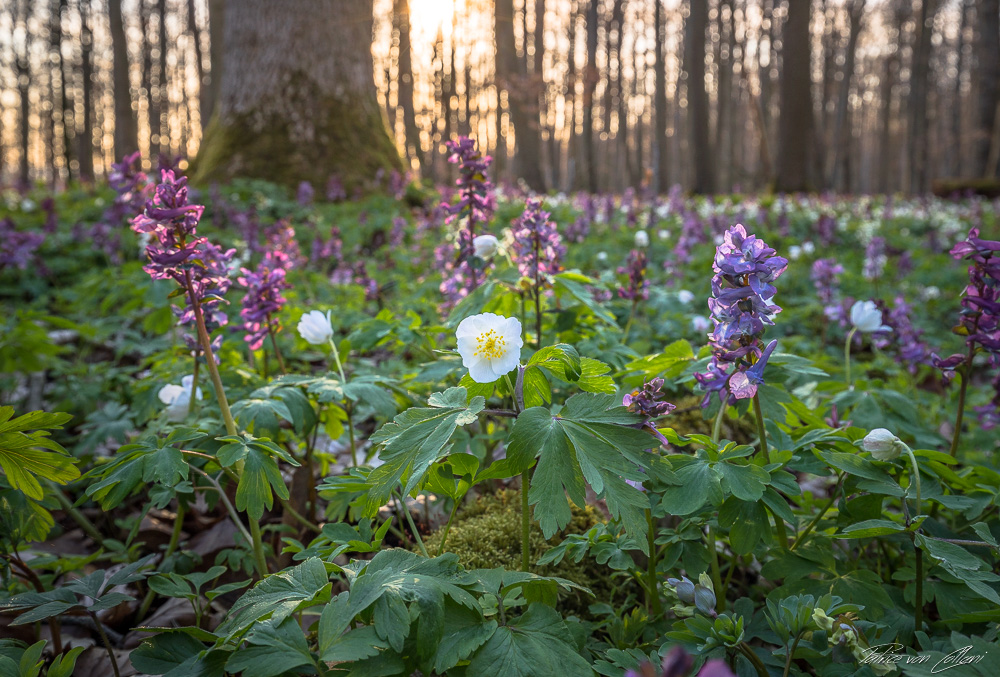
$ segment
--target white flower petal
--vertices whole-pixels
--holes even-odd
[[[161,402],[168,405],[172,404],[184,390],[183,387],[175,384],[171,384],[162,387],[158,393],[158,397]]]

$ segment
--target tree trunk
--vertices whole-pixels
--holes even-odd
[[[688,113],[690,140],[689,155],[693,158],[694,172],[694,183],[692,189],[695,193],[713,193],[712,150],[709,135],[709,109],[708,98],[705,86],[705,36],[708,20],[708,11],[707,2],[690,2],[690,9],[686,29],[686,52],[685,56],[687,75]]]
[[[208,95],[201,40],[201,31],[196,17],[194,0],[187,0],[187,7],[188,29],[194,48],[194,55],[198,86],[196,94],[199,107],[199,117],[202,130],[208,125],[207,100]]]
[[[909,137],[908,144],[910,156],[909,193],[922,193],[928,188],[928,137],[927,104],[929,89],[928,85],[930,65],[931,42],[933,31],[933,22],[937,7],[937,0],[922,0],[916,24],[915,46],[911,71],[909,110]]]
[[[300,0],[296,12],[268,0],[228,0],[225,17],[225,61],[241,67],[224,69],[217,113],[206,133],[193,170],[196,181],[225,180],[235,176],[262,177],[291,187],[308,180],[315,186],[324,186],[331,175],[338,175],[348,191],[367,184],[379,168],[402,168],[398,152],[388,134],[376,96],[371,48],[372,0]]]
[[[959,28],[956,40],[956,72],[953,89],[953,98],[951,114],[951,131],[952,141],[949,153],[950,160],[949,165],[951,175],[955,177],[962,176],[964,152],[963,154],[962,116],[963,107],[962,94],[962,77],[965,66],[965,34],[968,28],[969,15],[972,9],[972,3],[968,0],[960,0],[959,10],[961,14]]]
[[[997,166],[990,166],[991,145],[996,133],[998,100],[1000,102],[1000,0],[979,0],[977,8],[977,17],[980,33],[978,45],[978,58],[980,70],[980,85],[978,101],[978,122],[976,134],[976,175],[984,177],[995,176],[998,170]]]
[[[655,123],[652,135],[654,156],[653,163],[655,174],[655,186],[658,193],[667,193],[670,187],[668,174],[667,131],[668,118],[666,88],[665,55],[665,28],[662,5],[662,0],[654,0],[655,4],[654,15],[655,82],[654,103],[655,113],[654,117]]]
[[[584,121],[583,137],[584,159],[587,175],[587,190],[593,193],[598,192],[596,157],[594,145],[594,95],[598,79],[597,60],[599,0],[589,0],[586,13],[586,40],[587,60],[584,77],[583,105]]]
[[[861,31],[866,0],[854,0],[848,9],[849,13],[850,28],[842,79],[837,104],[835,130],[833,178],[832,185],[842,193],[848,189],[846,178],[849,172],[851,132],[848,122],[849,95],[854,74],[858,39]]]
[[[139,0],[138,9],[142,39],[141,44],[141,79],[140,90],[145,96],[147,101],[146,116],[146,122],[148,129],[147,147],[146,151],[149,156],[156,154],[156,146],[159,142],[159,119],[158,100],[153,91],[153,71],[152,48],[150,33],[151,0]],[[151,161],[155,158],[149,157]]]
[[[112,44],[114,116],[115,125],[114,132],[114,155],[117,160],[138,150],[138,135],[136,117],[132,107],[130,84],[128,49],[120,0],[108,0],[108,10],[110,33]]]
[[[716,188],[724,192],[730,192],[732,184],[731,174],[732,170],[732,82],[735,41],[733,19],[735,9],[732,0],[721,0],[717,17],[718,33],[718,77],[716,129],[715,139],[719,161],[717,168]]]
[[[810,26],[811,0],[797,0],[789,3],[785,24],[782,31],[782,60],[780,80],[780,123],[778,131],[779,152],[775,189],[779,192],[792,192],[808,190],[809,185],[810,155],[813,115],[811,69],[811,43]]]
[[[618,149],[622,158],[620,164],[616,162],[615,170],[622,185],[630,185],[631,154],[629,144],[629,126],[624,71],[625,56],[623,52],[623,47],[625,28],[625,0],[616,0],[613,10],[616,27],[615,51],[617,64],[615,76],[615,91],[617,126],[616,138]]]
[[[89,0],[80,0],[78,7],[81,23],[81,72],[83,96],[83,114],[81,127],[78,132],[79,177],[86,182],[92,182],[94,178],[93,159],[93,115],[94,101],[93,90],[94,86],[93,77],[93,33],[90,25],[89,6]]]
[[[209,16],[209,35],[210,41],[209,58],[210,66],[204,125],[207,128],[217,107],[223,74],[224,60],[224,44],[225,0],[208,0]]]
[[[414,80],[412,66],[412,57],[410,33],[410,17],[409,0],[394,0],[393,9],[393,18],[398,37],[397,96],[403,116],[404,132],[408,155],[416,159],[423,170],[423,160],[419,129],[416,123],[414,101]]]
[[[170,112],[169,81],[167,63],[169,44],[167,30],[167,19],[166,0],[159,0],[158,7],[158,38],[159,56],[157,88],[159,119],[159,152],[161,156],[168,156],[172,155],[170,132]]]
[[[18,177],[20,187],[25,189],[30,186],[30,163],[29,159],[30,143],[30,108],[29,87],[31,80],[31,65],[30,61],[32,32],[29,27],[29,14],[31,6],[29,2],[22,2],[19,6],[19,14],[24,27],[25,38],[20,50],[15,51],[15,67],[17,78],[17,86],[19,97],[19,149],[20,153]]]

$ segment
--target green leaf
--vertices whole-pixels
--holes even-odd
[[[47,670],[46,677],[72,677],[75,667],[77,659],[84,649],[84,647],[78,646],[71,649],[68,652],[55,657]]]
[[[249,447],[249,452],[245,459],[245,464],[238,483],[236,495],[236,509],[246,512],[251,519],[259,520],[263,514],[265,506],[270,510],[273,506],[272,488],[281,499],[289,499],[288,488],[273,456],[262,451],[262,446],[256,444]]]
[[[484,644],[494,633],[498,627],[497,620],[484,620],[479,612],[453,604],[446,614],[441,640],[437,647],[437,652],[434,662],[434,671],[443,674],[463,660],[467,660],[471,653]]]
[[[844,539],[865,538],[887,535],[904,531],[905,527],[892,521],[879,519],[873,519],[856,523],[844,528],[840,534],[836,534],[835,537]]]
[[[279,623],[290,615],[303,604],[311,602],[325,589],[329,589],[330,583],[325,564],[318,558],[311,558],[299,565],[267,577],[239,598],[231,608],[227,618],[217,631],[221,634],[236,634],[258,621],[268,617]]]
[[[886,473],[864,458],[856,454],[833,451],[816,451],[815,453],[828,464],[849,474],[883,484],[896,485],[895,481]]]
[[[486,404],[483,398],[475,397],[468,404],[465,388],[450,388],[444,392],[432,394],[428,401],[430,406],[410,408],[395,417],[393,421],[382,426],[370,439],[372,443],[380,445],[380,457],[386,462],[369,474],[370,489],[366,501],[367,516],[372,516],[388,499],[395,487],[406,478],[404,494],[409,493],[422,479],[432,464],[450,452],[447,445],[457,428],[475,421]]]
[[[527,612],[510,624],[497,628],[488,641],[472,655],[467,674],[495,677],[535,677],[539,675],[559,675],[563,677],[592,677],[593,671],[589,663],[577,653],[572,635],[558,612],[547,606],[536,603],[530,605]]]
[[[23,654],[19,662],[19,671],[20,677],[38,677],[43,663],[41,659],[41,655],[46,645],[46,640],[40,640],[26,649]]]
[[[295,423],[287,404],[280,400],[252,398],[238,401],[231,406],[232,414],[242,428],[257,433],[267,433],[276,437],[280,429],[279,417],[290,423]]]
[[[302,630],[294,618],[287,618],[278,625],[272,620],[257,624],[248,635],[247,640],[250,646],[234,652],[226,663],[226,670],[232,672],[241,672],[244,677],[275,677],[302,665],[313,664],[314,660]]]
[[[130,653],[130,660],[134,668],[141,672],[156,675],[161,675],[181,665],[205,649],[205,645],[185,632],[172,631],[166,630],[158,633],[146,639]],[[149,579],[152,584],[154,579]]]
[[[534,366],[544,367],[556,371],[564,381],[575,382],[582,376],[581,359],[575,347],[567,344],[558,344],[553,346],[547,346],[537,351],[528,361],[526,365],[528,369]]]
[[[730,497],[723,502],[719,510],[718,521],[721,526],[729,529],[730,545],[735,553],[741,555],[749,554],[763,538],[769,535],[771,526],[768,517],[767,511],[762,502],[754,502],[741,500],[735,497]]]
[[[64,484],[79,477],[81,472],[75,467],[76,459],[68,455],[61,445],[50,439],[47,430],[61,429],[63,424],[71,418],[69,414],[51,414],[40,411],[34,411],[13,419],[14,407],[4,406],[0,408],[0,469],[4,472],[11,487],[21,491],[31,499],[42,500],[44,493],[38,478]]]
[[[770,479],[769,473],[761,467],[754,464],[740,465],[721,461],[714,466],[716,470],[721,472],[723,487],[728,489],[736,498],[746,501],[756,501],[760,500]]]
[[[553,276],[555,289],[558,296],[569,295],[590,311],[597,317],[613,327],[618,327],[614,316],[608,309],[594,299],[593,295],[587,287],[588,283],[592,285],[595,281],[581,274],[572,272],[565,272]]]
[[[694,459],[675,470],[677,485],[666,487],[661,496],[661,504],[668,514],[682,516],[696,513],[708,500],[714,504],[721,502],[723,494],[721,488],[720,477],[708,463],[699,459]]]

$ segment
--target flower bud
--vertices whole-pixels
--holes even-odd
[[[867,451],[871,452],[873,457],[877,460],[884,461],[894,460],[900,456],[905,446],[898,437],[886,429],[882,428],[878,428],[869,432],[862,442],[862,447]]]
[[[499,240],[493,235],[487,234],[477,236],[473,240],[473,246],[475,255],[480,258],[485,259],[491,258],[497,253],[499,246]]]
[[[833,629],[834,619],[828,616],[822,608],[814,608],[812,619],[820,629],[829,632]]]
[[[648,247],[650,240],[647,231],[643,230],[638,230],[634,236],[634,240],[635,246],[639,248],[643,248]]]
[[[715,609],[717,601],[716,596],[712,589],[703,586],[699,584],[695,586],[695,605],[697,609],[706,615],[714,618],[718,615]]]
[[[695,601],[695,586],[687,577],[682,577],[680,580],[672,578],[668,578],[668,583],[673,586],[679,600],[686,604],[693,604]]]

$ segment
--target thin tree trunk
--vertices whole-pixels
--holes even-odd
[[[198,100],[200,121],[202,130],[208,125],[208,90],[207,79],[204,64],[201,40],[201,31],[197,21],[194,0],[187,0],[188,31],[194,46],[194,55],[198,86],[196,94]]]
[[[928,83],[929,77],[933,22],[937,7],[937,0],[922,0],[916,24],[915,46],[911,71],[909,110],[909,137],[908,146],[910,155],[909,193],[923,193],[928,187],[928,138],[927,103],[929,91]]]
[[[962,78],[965,67],[965,34],[968,28],[968,20],[973,4],[967,0],[960,0],[959,10],[961,14],[959,28],[956,41],[956,72],[954,81],[951,117],[951,133],[952,141],[949,154],[950,158],[949,166],[951,175],[957,177],[962,175],[964,154],[963,149],[962,122],[963,124]]]
[[[133,110],[130,86],[128,49],[120,0],[108,0],[108,10],[110,33],[112,44],[114,106],[114,153],[116,160],[138,150],[138,135],[135,111]]]
[[[146,153],[149,157],[156,153],[156,146],[159,142],[159,118],[158,101],[153,91],[153,75],[152,46],[150,38],[150,0],[139,0],[138,9],[142,39],[141,44],[141,78],[140,91],[145,95],[147,103],[146,120],[148,130],[147,149]]]
[[[654,14],[655,36],[654,42],[655,56],[655,71],[654,76],[655,90],[654,94],[655,122],[653,133],[653,165],[655,172],[655,185],[658,193],[665,193],[669,190],[668,159],[667,148],[668,144],[667,131],[668,119],[666,87],[665,46],[665,25],[662,4],[662,0],[654,0],[655,4]]]
[[[420,138],[420,131],[416,123],[414,101],[414,79],[412,67],[412,57],[410,31],[410,17],[409,0],[394,0],[393,9],[393,17],[398,37],[397,97],[403,115],[404,133],[407,149],[407,155],[416,159],[422,170],[424,162]]]
[[[834,174],[832,184],[839,192],[847,190],[847,178],[849,171],[851,130],[848,124],[849,95],[854,74],[858,39],[861,31],[866,0],[854,0],[848,9],[849,14],[850,28],[842,79],[838,99],[836,115],[834,154]]]
[[[92,182],[94,178],[93,157],[93,107],[94,103],[93,60],[93,33],[90,25],[89,6],[89,0],[80,0],[78,7],[81,23],[81,70],[83,97],[83,111],[82,124],[77,137],[79,145],[79,177],[86,182]]]
[[[717,165],[716,187],[723,192],[729,192],[731,188],[732,155],[730,142],[732,137],[732,81],[734,57],[733,49],[734,45],[731,24],[734,11],[732,0],[720,0],[717,18],[718,34],[717,67],[718,73],[716,131],[715,135],[717,152],[720,160]]]
[[[225,0],[208,0],[209,16],[209,35],[210,41],[209,58],[210,66],[205,115],[203,125],[208,126],[217,107],[223,74],[224,62],[224,42]]]
[[[690,142],[689,155],[693,161],[695,175],[693,189],[694,193],[712,193],[714,189],[712,161],[713,152],[710,141],[708,96],[706,91],[705,70],[705,34],[708,22],[708,8],[705,2],[691,2],[686,29],[686,53],[685,58],[687,75],[689,135]]]
[[[170,129],[170,112],[169,79],[167,66],[169,46],[167,28],[167,19],[166,0],[158,0],[158,38],[159,56],[157,88],[159,119],[159,151],[162,156],[172,156]]]
[[[594,95],[598,78],[598,72],[596,63],[598,40],[598,32],[599,0],[589,0],[587,4],[586,17],[586,46],[587,60],[584,75],[583,106],[583,139],[584,161],[586,172],[586,188],[591,192],[596,193],[598,189],[596,158],[594,143]]]
[[[977,20],[980,32],[977,52],[980,71],[979,78],[980,86],[978,100],[978,122],[975,141],[976,153],[975,172],[977,176],[988,177],[997,173],[996,162],[990,162],[991,146],[998,129],[997,111],[1000,104],[1000,0],[978,0],[977,11]]]
[[[25,189],[30,186],[30,107],[29,88],[31,80],[31,66],[30,61],[32,34],[29,28],[29,21],[30,3],[23,0],[18,6],[18,13],[24,28],[25,39],[21,51],[15,51],[15,65],[19,98],[19,149],[20,153],[18,178],[20,187]]]
[[[782,59],[780,83],[781,106],[779,132],[779,147],[776,188],[780,192],[792,192],[808,190],[809,184],[808,179],[810,168],[813,114],[811,71],[811,0],[797,0],[788,4],[786,20],[782,33]]]

